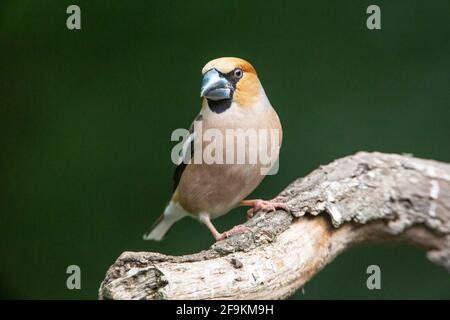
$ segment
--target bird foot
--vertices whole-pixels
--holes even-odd
[[[283,202],[288,198],[281,196],[279,196],[269,201],[265,200],[261,200],[261,199],[254,200],[253,207],[248,210],[247,213],[247,218],[250,219],[260,210],[268,212],[276,211],[277,209],[281,209],[290,212],[290,211],[289,207]]]
[[[232,236],[238,234],[244,233],[251,230],[250,228],[244,225],[238,225],[236,226],[235,226],[231,229],[227,231],[224,232],[217,237],[216,240],[217,241],[223,240]]]

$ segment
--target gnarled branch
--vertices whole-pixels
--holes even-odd
[[[192,255],[172,256],[148,252],[124,252],[109,269],[99,291],[100,299],[277,299],[286,298],[302,286],[342,251],[358,243],[378,241],[405,241],[417,244],[425,249],[430,260],[443,266],[450,271],[450,165],[431,160],[425,160],[403,155],[361,152],[320,167],[304,178],[299,178],[279,194],[286,197],[291,213],[280,211],[273,213],[260,212],[245,224],[253,230],[216,243],[209,249]]]

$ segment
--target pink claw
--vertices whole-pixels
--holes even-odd
[[[219,241],[228,238],[234,235],[244,233],[252,230],[248,227],[244,225],[236,225],[231,229],[222,233],[218,239],[215,240]]]
[[[278,209],[281,209],[290,212],[289,207],[284,203],[278,201],[286,200],[286,197],[283,197],[279,196],[272,200],[268,201],[259,199],[255,201],[254,206],[247,211],[247,218],[249,219],[253,217],[259,210],[270,212],[275,211]]]

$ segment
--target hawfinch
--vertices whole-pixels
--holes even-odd
[[[174,189],[171,199],[164,212],[144,236],[144,240],[160,240],[175,222],[186,216],[194,217],[206,225],[217,241],[247,230],[243,225],[239,225],[226,232],[219,233],[210,220],[224,215],[237,206],[251,206],[247,213],[249,219],[258,210],[273,211],[277,209],[289,210],[279,197],[270,201],[256,200],[244,200],[260,183],[264,177],[263,168],[268,162],[263,163],[259,156],[255,162],[251,160],[270,149],[269,163],[272,167],[278,158],[282,137],[282,127],[278,116],[269,101],[253,66],[248,62],[239,58],[226,57],[213,60],[205,65],[202,71],[202,85],[201,89],[202,107],[190,130],[192,139],[186,144],[190,144],[191,150],[182,155],[183,160],[176,169],[174,176]],[[214,142],[216,148],[214,152],[210,152],[211,157],[224,161],[200,161],[210,146]],[[245,147],[245,155],[238,162],[236,154],[240,152]],[[247,134],[243,143],[239,143],[239,134]],[[193,146],[200,138],[200,150]],[[256,134],[258,140],[246,139]],[[200,125],[203,137],[196,132]],[[274,139],[270,139],[269,132],[274,133]],[[218,142],[222,136],[226,141]],[[211,133],[216,134],[211,140]],[[267,143],[260,143],[263,139]],[[208,131],[209,137],[205,138]]]

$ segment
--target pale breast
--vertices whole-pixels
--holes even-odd
[[[278,156],[282,138],[281,124],[275,111],[271,107],[264,110],[258,110],[258,114],[248,114],[249,111],[236,109],[222,114],[207,114],[203,116],[202,130],[203,138],[210,138],[202,143],[202,164],[189,164],[184,171],[177,189],[177,196],[178,200],[185,210],[192,214],[198,214],[204,212],[209,213],[213,218],[224,214],[236,206],[256,188],[263,179],[270,165],[274,163]],[[272,132],[278,131],[278,137]],[[205,137],[210,129],[209,137]],[[221,133],[223,141],[219,141]],[[256,133],[256,143],[253,137]],[[266,135],[266,144],[263,140]]]

